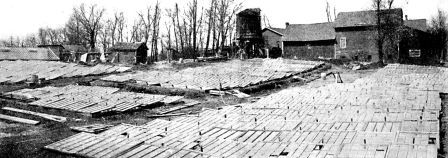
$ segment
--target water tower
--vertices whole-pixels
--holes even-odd
[[[240,48],[240,52],[245,54],[249,58],[260,57],[264,54],[262,52],[263,42],[261,24],[261,18],[260,14],[261,10],[258,8],[250,8],[242,11],[237,14],[236,31],[238,43]]]

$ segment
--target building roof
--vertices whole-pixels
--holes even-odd
[[[283,36],[286,29],[282,28],[278,28],[268,27],[269,28],[265,28],[264,27],[263,32],[267,30],[269,30],[273,32],[282,36]]]
[[[376,10],[366,10],[368,11],[364,11],[344,12],[340,12],[337,16],[336,20],[335,21],[335,27],[345,27],[366,26],[375,26],[377,22]],[[393,9],[381,10],[381,12],[387,14],[391,15],[395,15],[396,18],[398,18],[402,19],[403,12],[401,8],[397,8],[399,9]]]
[[[47,48],[0,48],[0,60],[59,60],[59,58],[51,49]]]
[[[239,16],[260,16],[261,9],[259,8],[250,8],[246,9],[242,11],[237,14]]]
[[[305,24],[292,24],[288,25],[286,29],[283,37],[283,41],[315,41],[330,40],[334,40],[336,35],[335,31],[333,27],[333,23],[326,22],[328,23]]]
[[[88,49],[82,45],[62,45],[66,51],[71,52],[88,52]]]
[[[406,20],[404,21],[404,25],[409,27],[415,29],[426,32],[428,28],[427,25],[427,20],[425,19],[416,19],[414,20]]]
[[[136,51],[140,46],[145,45],[146,47],[146,43],[144,42],[128,43],[130,42],[119,42],[117,43],[109,49],[112,51]]]

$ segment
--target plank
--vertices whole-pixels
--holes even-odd
[[[64,117],[53,115],[42,113],[36,112],[25,110],[19,109],[8,107],[4,107],[1,109],[5,110],[12,111],[20,113],[28,114],[37,116],[47,119],[59,122],[65,122],[68,120],[66,119],[68,118]]]
[[[17,117],[11,116],[0,114],[0,119],[2,119],[16,122],[28,124],[35,125],[39,124],[40,122],[38,121],[27,119]]]

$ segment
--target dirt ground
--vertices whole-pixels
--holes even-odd
[[[51,109],[44,109],[40,107],[36,107],[0,102],[0,108],[5,107],[11,107],[68,117],[69,121],[62,123],[46,120],[35,116],[16,113],[0,110],[0,113],[30,119],[41,121],[39,125],[33,126],[0,120],[0,153],[1,157],[68,157],[70,156],[60,154],[44,150],[43,147],[54,142],[75,134],[69,127],[99,123],[113,125],[117,125],[122,123],[138,125],[142,125],[154,119],[147,117],[155,113],[153,108],[141,110],[133,112],[114,115],[97,118],[92,118],[69,112]],[[204,108],[216,108],[227,105],[233,105],[253,101],[259,98],[287,88],[299,86],[318,87],[327,84],[334,83],[335,79],[331,76],[327,76],[327,80],[319,79],[314,79],[321,74],[313,74],[314,80],[306,83],[302,82],[292,83],[273,89],[260,91],[252,94],[250,98],[241,99],[230,95],[222,96],[201,95],[194,98],[190,98],[202,103],[191,108],[181,110],[175,113],[189,112],[196,113]],[[343,82],[352,82],[357,79],[367,76],[375,72],[378,69],[357,71],[347,70],[333,65],[331,69],[327,70],[326,73],[333,72],[340,72]],[[53,82],[47,85],[61,86],[81,82],[88,82],[100,78],[98,77],[92,77],[76,79],[65,79]],[[0,85],[0,92],[5,92],[20,89],[26,87],[26,85]],[[202,63],[198,64],[185,65],[181,66],[177,65],[167,68],[170,69],[181,69],[186,67],[207,65],[207,63]],[[157,69],[162,68],[166,68],[166,65],[159,65]],[[134,69],[149,69],[141,66]],[[170,118],[161,118],[165,120]]]

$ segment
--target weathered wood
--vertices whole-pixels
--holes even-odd
[[[17,117],[11,116],[0,114],[0,119],[8,120],[11,121],[23,123],[27,124],[36,125],[40,123],[39,121],[38,121],[27,119]]]
[[[28,114],[37,116],[47,119],[59,122],[65,122],[68,120],[66,119],[68,118],[64,117],[53,115],[42,113],[35,112],[26,110],[19,109],[8,107],[4,107],[1,109],[5,110],[12,111],[20,113]]]
[[[96,124],[91,124],[93,125],[89,125],[77,127],[70,127],[71,130],[79,132],[94,133],[96,134],[109,129],[109,128],[113,126],[112,125]]]

